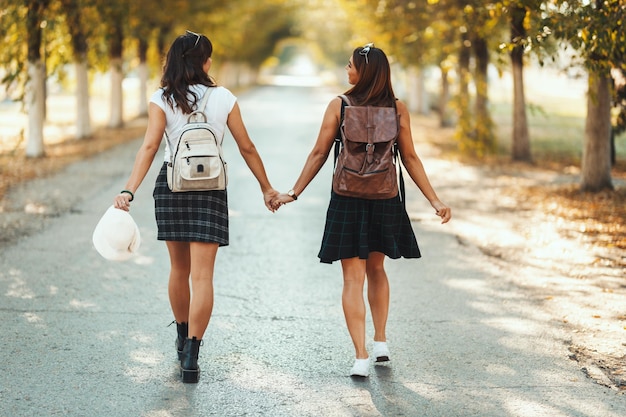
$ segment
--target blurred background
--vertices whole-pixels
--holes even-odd
[[[189,30],[207,35],[214,44],[212,75],[218,83],[236,92],[260,84],[314,87],[336,84],[338,93],[347,88],[344,67],[354,47],[371,42],[386,51],[392,63],[394,88],[414,114],[426,117],[434,126],[451,131],[446,149],[477,160],[503,154],[515,161],[554,160],[581,167],[582,189],[593,191],[612,189],[612,168],[621,165],[626,146],[623,133],[626,126],[625,98],[626,36],[620,28],[626,13],[623,0],[593,1],[521,0],[517,1],[437,0],[134,0],[0,0],[0,153],[41,158],[51,143],[92,137],[97,127],[119,128],[136,118],[146,116],[148,96],[159,84],[164,54],[175,37]]]

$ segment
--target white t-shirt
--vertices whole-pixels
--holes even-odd
[[[222,140],[225,132],[227,119],[236,102],[236,97],[227,89],[223,87],[211,87],[213,90],[209,98],[204,112],[207,117],[207,121],[216,132],[218,139]],[[188,115],[181,112],[174,101],[174,109],[162,98],[163,90],[161,87],[151,95],[150,102],[154,103],[160,107],[164,112],[166,116],[166,126],[165,131],[169,140],[169,145],[174,149],[176,148],[178,139],[183,127],[187,123]],[[190,86],[190,90],[196,93],[199,102],[209,87],[199,84]],[[167,145],[165,149],[164,162],[170,162],[170,150]]]

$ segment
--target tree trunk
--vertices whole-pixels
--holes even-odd
[[[415,67],[411,67],[408,72],[409,80],[409,96],[412,96],[410,103],[411,105],[410,110],[416,113],[428,115],[430,106],[426,89],[424,72],[421,68]]]
[[[419,70],[414,66],[410,66],[406,71],[406,83],[407,87],[406,98],[406,103],[408,108],[410,112],[414,113],[419,111],[418,83],[417,79]]]
[[[474,133],[472,130],[472,115],[470,107],[469,82],[471,77],[470,71],[471,45],[468,34],[465,32],[461,34],[461,46],[459,52],[459,59],[458,63],[459,75],[459,89],[456,103],[457,121],[457,126],[455,134],[455,138],[459,144],[461,152],[472,152],[472,145]]]
[[[472,43],[475,57],[476,57],[476,67],[474,77],[476,88],[475,115],[475,130],[476,150],[480,156],[484,153],[493,153],[496,149],[496,145],[495,136],[493,132],[493,124],[488,107],[488,75],[489,53],[486,39],[477,36]]]
[[[27,39],[28,81],[26,89],[26,106],[28,113],[28,132],[25,152],[27,157],[40,157],[44,155],[44,142],[43,131],[45,116],[45,85],[46,73],[41,54],[42,34],[41,24],[43,13],[47,5],[47,1],[33,1],[26,4],[28,8],[26,21]]]
[[[587,113],[585,131],[585,137],[582,164],[582,179],[581,190],[595,192],[607,189],[613,189],[611,174],[610,138],[611,134],[611,82],[608,72],[589,73],[587,104]]]
[[[157,35],[157,48],[159,55],[165,57],[168,51],[169,45],[168,43],[170,40],[173,23],[165,23],[160,26]]]
[[[76,98],[77,110],[76,131],[76,138],[79,139],[90,137],[92,134],[90,108],[90,106],[88,72],[88,66],[86,58],[75,62],[76,74]]]
[[[452,117],[449,110],[448,106],[450,99],[450,89],[449,70],[442,65],[440,65],[441,73],[441,88],[438,107],[439,113],[440,123],[440,127],[449,127],[453,125]]]
[[[44,156],[44,138],[43,134],[45,105],[44,97],[45,69],[42,61],[40,60],[34,62],[29,60],[28,65],[28,73],[29,79],[26,90],[26,107],[28,110],[28,133],[25,152],[27,157],[35,158]]]
[[[520,41],[526,38],[526,30],[523,23],[527,13],[526,7],[514,6],[511,10],[511,40],[515,45],[511,52],[511,58],[513,78],[513,120],[512,143],[512,159],[518,161],[532,162],[525,98],[523,60],[524,52],[524,46],[520,44]]]
[[[469,40],[469,36],[464,32],[461,37],[462,44],[459,53],[459,95],[465,97],[469,97],[469,90],[470,70],[471,48],[471,41]]]
[[[78,0],[62,0],[63,11],[65,13],[71,37],[73,52],[74,64],[76,72],[76,138],[80,139],[88,137],[92,135],[90,108],[87,52],[88,48],[85,32],[82,22],[81,6]]]
[[[149,73],[147,62],[148,41],[141,39],[139,41],[138,53],[140,62],[138,67],[139,81],[139,105],[138,112],[139,116],[144,116],[148,114],[148,93],[147,88]]]
[[[119,20],[111,21],[112,26],[110,30],[109,49],[111,94],[110,95],[110,117],[108,126],[112,128],[117,128],[123,126],[123,61],[122,57],[123,47],[123,31],[122,24]]]
[[[123,126],[123,81],[122,62],[122,58],[112,58],[110,62],[110,68],[109,72],[110,76],[110,117],[108,126],[111,128],[118,128]]]

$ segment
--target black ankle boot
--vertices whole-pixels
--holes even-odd
[[[199,350],[202,340],[198,340],[195,336],[191,339],[187,338],[185,341],[181,361],[181,367],[180,365],[182,382],[187,383],[197,383],[199,379],[200,369],[198,365],[198,360]]]
[[[182,322],[184,323],[176,323],[177,329],[177,338],[175,344],[178,356],[179,362],[182,358],[183,349],[188,335],[188,323]]]

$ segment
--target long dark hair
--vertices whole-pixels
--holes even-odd
[[[391,82],[391,71],[388,59],[384,52],[379,48],[375,48],[372,44],[369,48],[367,55],[362,51],[368,47],[358,47],[353,51],[352,60],[359,77],[358,81],[354,86],[344,93],[352,98],[355,105],[365,105],[387,107],[392,106],[396,99]]]
[[[193,98],[190,102],[188,95],[190,86],[196,84],[212,87],[216,86],[215,81],[203,70],[203,66],[207,59],[211,57],[213,50],[212,42],[205,36],[188,31],[175,39],[168,51],[161,81],[161,86],[164,90],[163,95],[164,100],[174,109],[174,102],[186,115],[192,112],[199,99],[192,90]]]

